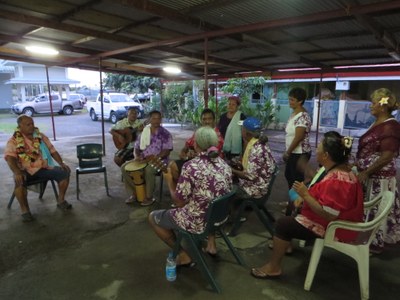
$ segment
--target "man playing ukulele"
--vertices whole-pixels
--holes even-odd
[[[119,121],[114,125],[112,127],[110,131],[115,145],[118,150],[115,154],[114,161],[119,167],[125,162],[134,158],[133,150],[134,146],[134,143],[139,132],[143,130],[143,124],[137,118],[137,110],[133,107],[128,109],[127,117]]]

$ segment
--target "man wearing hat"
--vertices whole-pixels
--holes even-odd
[[[260,120],[254,117],[250,117],[243,121],[242,128],[242,134],[244,142],[247,146],[243,155],[242,162],[243,170],[238,170],[233,167],[233,174],[239,178],[239,182],[238,184],[241,190],[248,196],[254,198],[260,198],[268,192],[268,186],[273,173],[276,167],[276,163],[271,153],[271,151],[267,142],[267,138],[261,134],[262,128],[262,124]]]

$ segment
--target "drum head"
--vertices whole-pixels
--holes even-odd
[[[147,165],[147,163],[143,163],[136,161],[131,161],[133,162],[129,162],[125,167],[125,170],[128,171],[135,171],[140,170],[146,167]]]

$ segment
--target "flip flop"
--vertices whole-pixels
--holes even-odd
[[[281,274],[275,275],[271,275],[267,274],[260,270],[255,268],[252,268],[250,274],[254,277],[258,279],[272,280],[279,279],[281,276]]]
[[[149,206],[153,204],[156,200],[157,199],[153,198],[151,199],[147,199],[139,204],[142,206]]]
[[[176,266],[177,269],[186,268],[192,268],[196,266],[196,262],[191,261],[191,262],[185,264],[181,264],[177,265]]]
[[[137,201],[135,197],[132,195],[127,199],[125,200],[125,204],[132,204]]]

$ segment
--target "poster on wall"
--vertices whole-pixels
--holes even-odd
[[[345,110],[345,114],[344,129],[365,129],[369,127],[374,121],[374,117],[370,113],[370,101],[346,101]]]
[[[321,101],[321,107],[320,114],[321,112],[320,121],[320,126],[329,127],[334,127],[336,128],[338,123],[338,119],[339,101],[335,100],[323,100],[325,101]]]

